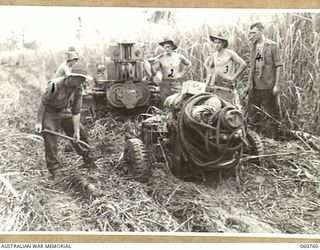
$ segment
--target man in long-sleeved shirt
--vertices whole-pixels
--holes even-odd
[[[255,124],[261,123],[258,110],[254,108],[254,106],[262,108],[273,118],[270,122],[270,126],[267,126],[269,131],[266,131],[266,135],[272,138],[277,137],[278,127],[275,120],[279,120],[278,95],[280,91],[280,71],[282,63],[276,43],[266,38],[263,34],[264,26],[260,23],[256,23],[250,26],[250,37],[249,39],[252,44],[250,58],[251,56],[251,64],[248,82],[249,96],[249,115],[251,119],[250,123]]]
[[[95,167],[94,161],[90,156],[90,151],[78,145],[80,139],[88,144],[88,136],[84,128],[80,123],[80,115],[82,103],[82,85],[89,76],[87,71],[82,64],[76,63],[70,70],[68,76],[56,78],[49,81],[47,88],[42,95],[38,113],[37,121],[35,128],[38,133],[42,132],[43,128],[49,130],[57,132],[61,127],[67,135],[74,138],[73,146],[78,154],[83,157],[85,167]],[[45,155],[47,167],[50,173],[55,176],[62,167],[58,159],[57,144],[57,140],[56,136],[49,133],[43,133],[45,148]]]

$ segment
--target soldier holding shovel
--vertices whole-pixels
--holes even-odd
[[[82,85],[89,76],[87,71],[83,65],[78,63],[71,66],[70,73],[66,76],[50,80],[47,88],[42,95],[35,127],[37,133],[45,132],[43,134],[45,149],[46,164],[49,171],[53,176],[58,176],[62,167],[58,160],[57,143],[56,133],[61,127],[66,134],[66,135],[75,139],[72,143],[74,148],[78,154],[82,156],[84,162],[83,167],[92,168],[96,166],[90,154],[90,149],[80,146],[78,142],[81,140],[88,144],[88,136],[84,128],[80,123],[80,114],[82,103]],[[70,105],[71,110],[68,109]]]

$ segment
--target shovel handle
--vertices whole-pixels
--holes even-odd
[[[61,137],[65,139],[67,139],[71,141],[74,141],[74,138],[71,137],[57,132],[46,129],[43,129],[42,132],[47,133]],[[90,149],[92,148],[92,147],[86,143],[80,140],[77,142]]]

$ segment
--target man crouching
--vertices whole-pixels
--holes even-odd
[[[59,173],[62,167],[58,160],[57,143],[57,139],[56,135],[43,131],[44,129],[57,132],[61,127],[67,136],[73,137],[74,140],[72,144],[77,153],[82,156],[84,162],[83,167],[91,168],[96,166],[90,155],[90,150],[79,145],[79,140],[83,141],[88,144],[88,135],[84,128],[80,123],[80,115],[82,104],[82,85],[86,79],[90,78],[86,69],[82,64],[77,63],[72,66],[69,75],[50,80],[46,89],[42,95],[37,117],[37,121],[35,126],[36,132],[40,133],[43,132],[44,143],[45,147],[45,156],[47,168],[52,175],[55,176]]]

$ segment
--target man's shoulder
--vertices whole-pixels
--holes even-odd
[[[228,53],[230,53],[234,52],[234,51],[228,48],[223,49]]]
[[[231,55],[236,55],[237,54],[234,50],[230,49],[226,49],[228,48],[225,49],[226,53],[227,54],[233,56]]]
[[[184,61],[188,59],[182,54],[176,53],[176,57],[180,60],[183,60]]]
[[[273,41],[267,38],[265,38],[264,43],[270,45],[276,45],[276,42]]]
[[[176,58],[180,58],[175,54],[177,53],[170,54],[172,55],[166,55],[168,54],[164,53],[162,54],[157,57],[159,62],[162,63],[160,62],[166,63],[164,62],[170,61]]]
[[[64,77],[58,77],[60,78],[56,78],[50,79],[47,83],[47,85],[43,93],[44,97],[44,98],[51,97],[52,97],[57,93],[63,91],[61,92],[65,91],[62,89],[64,85]]]
[[[65,76],[63,77],[59,77],[53,78],[48,81],[48,85],[50,85],[54,84],[58,86],[62,86],[66,78]]]
[[[186,57],[184,55],[176,52],[172,53],[176,56],[181,57]]]

